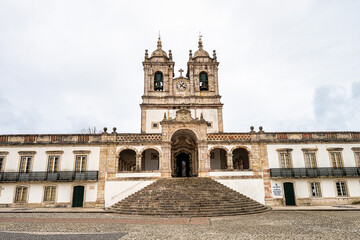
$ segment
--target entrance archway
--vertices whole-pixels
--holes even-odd
[[[197,139],[195,133],[189,130],[183,129],[184,130],[179,130],[175,132],[172,136],[171,141],[171,157],[172,177],[188,177],[197,176],[198,172],[198,165],[197,158],[198,160],[197,143]]]
[[[175,153],[175,159],[174,164],[175,176],[178,177],[188,177],[192,176],[192,162],[191,155],[189,152],[183,151],[182,151]]]

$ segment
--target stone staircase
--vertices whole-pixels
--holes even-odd
[[[173,178],[171,179],[160,179],[139,191],[131,195],[119,202],[108,208],[107,211],[123,214],[138,215],[169,216],[184,216],[188,217],[201,216],[223,216],[260,213],[271,209],[209,178]]]

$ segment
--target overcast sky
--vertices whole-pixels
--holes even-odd
[[[176,74],[180,68],[186,69],[189,50],[197,50],[199,30],[203,36],[204,49],[210,53],[216,48],[219,64],[219,82],[224,108],[224,128],[226,132],[248,132],[250,125],[263,126],[265,131],[360,131],[360,1],[343,0],[255,1],[195,1],[103,1],[65,1],[37,0],[32,1],[0,0],[0,134],[55,133],[78,133],[82,129],[95,126],[99,129],[117,127],[118,132],[140,132],[140,105],[143,92],[143,62],[145,49],[151,53],[156,47],[157,35],[160,30],[164,51],[172,50]]]

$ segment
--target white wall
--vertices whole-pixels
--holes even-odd
[[[311,198],[310,182],[320,182],[320,186],[322,194],[322,198],[337,198],[337,195],[335,182],[339,181],[343,181],[347,182],[348,192],[349,197],[360,197],[360,180],[355,178],[356,179],[346,179],[307,179],[275,180],[271,180],[272,189],[275,184],[276,183],[281,186],[281,196],[274,196],[273,190],[272,194],[274,198],[284,198],[283,185],[284,182],[293,182],[294,184],[295,198]]]
[[[351,149],[353,147],[360,147],[360,144],[348,144],[344,143],[338,144],[330,144],[326,143],[320,144],[319,143],[315,144],[305,144],[281,144],[267,145],[269,164],[269,168],[280,168],[278,153],[275,149],[288,148],[294,149],[291,152],[293,168],[305,168],[304,152],[300,149],[305,148],[317,148],[316,154],[317,162],[317,167],[332,167],[332,164],[330,160],[329,151],[327,151],[327,148],[343,148],[342,153],[344,167],[356,167],[356,163],[354,153]]]
[[[246,179],[226,180],[216,180],[215,178],[215,180],[232,189],[256,201],[262,204],[265,204],[265,193],[264,188],[263,179]]]
[[[138,191],[156,181],[108,181],[106,182],[105,183],[105,207],[109,207],[118,202],[122,200],[132,194]]]
[[[7,151],[10,153],[6,156],[5,165],[2,171],[13,172],[19,172],[20,158],[19,151],[37,151],[32,160],[32,171],[47,171],[48,159],[49,154],[46,154],[46,151],[63,151],[65,152],[59,156],[61,156],[60,160],[59,171],[74,171],[75,165],[75,155],[77,155],[72,152],[75,150],[88,150],[92,152],[88,155],[87,166],[87,171],[96,171],[99,169],[99,165],[100,147],[91,147],[87,146],[77,147],[68,147],[64,146],[60,147],[47,147],[35,146],[28,147],[25,146],[21,147],[12,147],[0,148],[0,151]]]
[[[55,203],[71,203],[72,199],[73,186],[81,185],[85,187],[84,196],[84,202],[95,202],[97,198],[97,183],[77,183],[73,182],[69,183],[55,183],[49,182],[45,183],[32,183],[30,184],[27,182],[22,183],[21,182],[14,184],[4,184],[0,185],[2,189],[0,196],[0,204],[12,204],[15,198],[16,187],[23,186],[28,186],[28,203],[43,203],[44,191],[45,186],[56,186],[56,192]]]

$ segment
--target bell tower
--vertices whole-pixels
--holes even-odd
[[[145,50],[145,59],[143,63],[144,69],[144,95],[142,96],[141,113],[141,133],[161,133],[161,122],[165,116],[172,118],[176,117],[176,111],[180,109],[186,109],[191,112],[191,116],[195,119],[202,117],[207,123],[207,132],[223,132],[222,105],[220,98],[218,86],[218,67],[219,63],[217,60],[215,49],[212,57],[204,50],[201,35],[198,44],[198,49],[192,56],[192,51],[190,50],[186,76],[182,76],[183,70],[179,70],[180,76],[174,78],[174,67],[175,63],[173,62],[171,50],[169,50],[169,57],[163,49],[160,36],[157,43],[157,49],[153,51],[150,58],[147,50]]]

